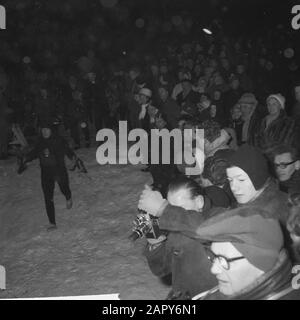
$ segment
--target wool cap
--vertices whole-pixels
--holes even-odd
[[[267,160],[261,152],[260,150],[252,146],[245,144],[240,147],[235,153],[228,157],[229,166],[235,166],[240,168],[247,173],[253,184],[253,185],[257,191],[262,188],[266,182],[270,175],[268,168]]]
[[[252,265],[265,272],[270,271],[277,261],[281,250],[283,247],[283,234],[278,220],[257,214],[246,216],[241,216],[236,214],[230,216],[222,215],[222,219],[209,219],[198,227],[197,232],[198,237],[204,241],[221,242],[230,242]]]
[[[152,94],[152,91],[150,89],[146,88],[142,88],[141,90],[140,88],[139,94],[141,95],[145,95],[147,97],[151,98]]]
[[[285,103],[286,99],[285,98],[282,94],[278,93],[279,94],[272,94],[267,97],[266,101],[267,101],[272,98],[276,99],[279,103],[282,109],[285,109]]]

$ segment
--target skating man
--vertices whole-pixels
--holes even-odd
[[[56,229],[55,210],[53,197],[54,193],[55,182],[57,182],[62,192],[66,199],[66,206],[69,210],[72,206],[72,197],[69,185],[69,179],[63,156],[67,155],[70,160],[76,160],[77,158],[74,152],[69,147],[66,141],[61,137],[53,133],[52,129],[52,125],[48,123],[44,123],[41,127],[41,136],[38,140],[33,149],[25,156],[24,163],[29,162],[36,158],[39,158],[41,170],[41,182],[45,200],[46,210],[50,225],[47,228],[48,231]]]

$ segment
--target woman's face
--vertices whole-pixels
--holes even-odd
[[[281,108],[281,106],[279,102],[274,98],[269,98],[267,102],[267,106],[269,114],[275,116],[275,115],[279,115]]]
[[[231,167],[226,169],[227,177],[230,184],[230,187],[238,203],[242,204],[246,204],[252,200],[257,196],[259,192],[255,189],[253,184],[247,173],[245,171],[238,167]]]
[[[230,262],[229,263],[229,270],[224,269],[217,258],[212,262],[211,273],[216,276],[219,286],[219,291],[226,296],[230,296],[238,293],[245,288],[250,285],[260,276],[265,273],[253,265],[245,258]],[[214,242],[211,246],[211,251],[216,255],[220,255],[228,259],[243,257],[243,255],[229,242]]]
[[[194,198],[192,198],[189,189],[183,187],[175,191],[169,191],[167,197],[168,202],[172,205],[175,206],[181,207],[187,210],[201,211],[204,205],[203,196],[200,195]]]

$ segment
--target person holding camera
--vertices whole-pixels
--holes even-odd
[[[152,273],[159,277],[163,278],[172,275],[172,288],[167,297],[168,300],[182,300],[189,299],[199,291],[207,290],[210,287],[216,285],[216,281],[210,273],[209,268],[209,263],[202,243],[183,234],[178,232],[168,232],[162,234],[156,239],[146,237],[148,243],[144,252]],[[199,221],[224,210],[220,208],[211,209],[211,202],[209,198],[204,195],[204,190],[192,179],[185,177],[180,177],[171,182],[169,186],[167,197],[169,203],[174,206],[184,208]],[[194,214],[191,210],[195,211]]]

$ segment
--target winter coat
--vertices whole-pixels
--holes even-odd
[[[72,159],[75,155],[73,151],[69,147],[66,141],[60,136],[56,136],[52,134],[47,140],[42,137],[39,138],[34,147],[25,157],[25,162],[29,162],[36,158],[39,158],[41,169],[44,170],[50,169],[55,171],[60,174],[66,170],[64,157],[67,155],[69,159]]]
[[[205,289],[203,288],[210,288],[216,284],[216,279],[210,272],[210,268],[211,266],[207,257],[204,247],[200,241],[186,236],[179,232],[170,232],[167,237],[167,240],[162,243],[159,247],[151,251],[149,245],[147,245],[144,252],[151,270],[156,276],[163,277],[172,274],[172,289],[167,298],[171,300],[182,300],[189,299],[198,292]],[[191,212],[195,219],[202,222],[208,214],[203,212]],[[222,211],[218,209],[209,209],[210,213],[209,216]],[[183,209],[178,207],[170,207],[176,209]]]
[[[251,116],[249,125],[248,130],[247,141],[242,141],[242,143],[246,143],[253,146],[258,146],[259,142],[258,141],[258,134],[261,124],[262,119],[261,114],[258,110],[257,107]]]
[[[178,126],[178,120],[180,117],[180,108],[176,101],[171,98],[168,98],[165,102],[161,104],[161,111],[166,114],[167,120],[171,127],[171,129],[179,127]]]
[[[297,131],[298,131],[297,126],[295,120],[289,117],[282,111],[278,118],[271,122],[266,129],[266,116],[262,121],[259,131],[258,136],[258,145],[262,150],[266,151],[273,147],[274,145],[279,144],[288,144],[297,146],[298,142],[297,136],[299,135]]]
[[[181,111],[183,111],[189,114],[190,115],[194,116],[198,114],[197,104],[200,100],[200,94],[192,90],[190,90],[190,92],[185,96],[184,96],[182,91],[180,94],[179,93],[176,100],[179,105],[181,109]]]
[[[279,187],[281,191],[286,192],[289,194],[300,193],[300,170],[296,170],[290,178],[289,180],[279,182]]]
[[[292,265],[285,250],[282,250],[274,267],[269,271],[260,276],[256,281],[237,294],[230,296],[226,296],[219,291],[217,286],[214,288],[207,292],[194,297],[193,300],[300,300],[300,289],[292,288],[293,278],[295,276],[292,272]]]
[[[279,191],[277,184],[272,180],[270,180],[265,189],[256,199],[246,204],[238,204],[236,208],[226,210],[222,209],[223,212],[216,214],[212,211],[209,217],[202,216],[193,211],[187,211],[183,208],[171,206],[167,206],[159,220],[159,225],[161,229],[176,232],[180,232],[192,238],[199,238],[197,231],[199,225],[205,221],[210,221],[207,223],[212,223],[216,220],[220,219],[224,219],[229,216],[236,215],[247,216],[259,214],[265,217],[271,217],[280,221],[285,238],[286,244],[290,241],[288,232],[286,230],[286,224],[289,212],[288,203],[288,194]]]
[[[149,266],[155,276],[162,277],[172,274],[172,289],[167,298],[171,300],[182,300],[189,299],[200,291],[209,289],[217,284],[216,279],[210,272],[210,268],[211,266],[207,258],[205,250],[200,241],[187,237],[180,233],[171,232],[165,242],[156,249],[149,251],[149,244],[146,248],[145,253]]]

